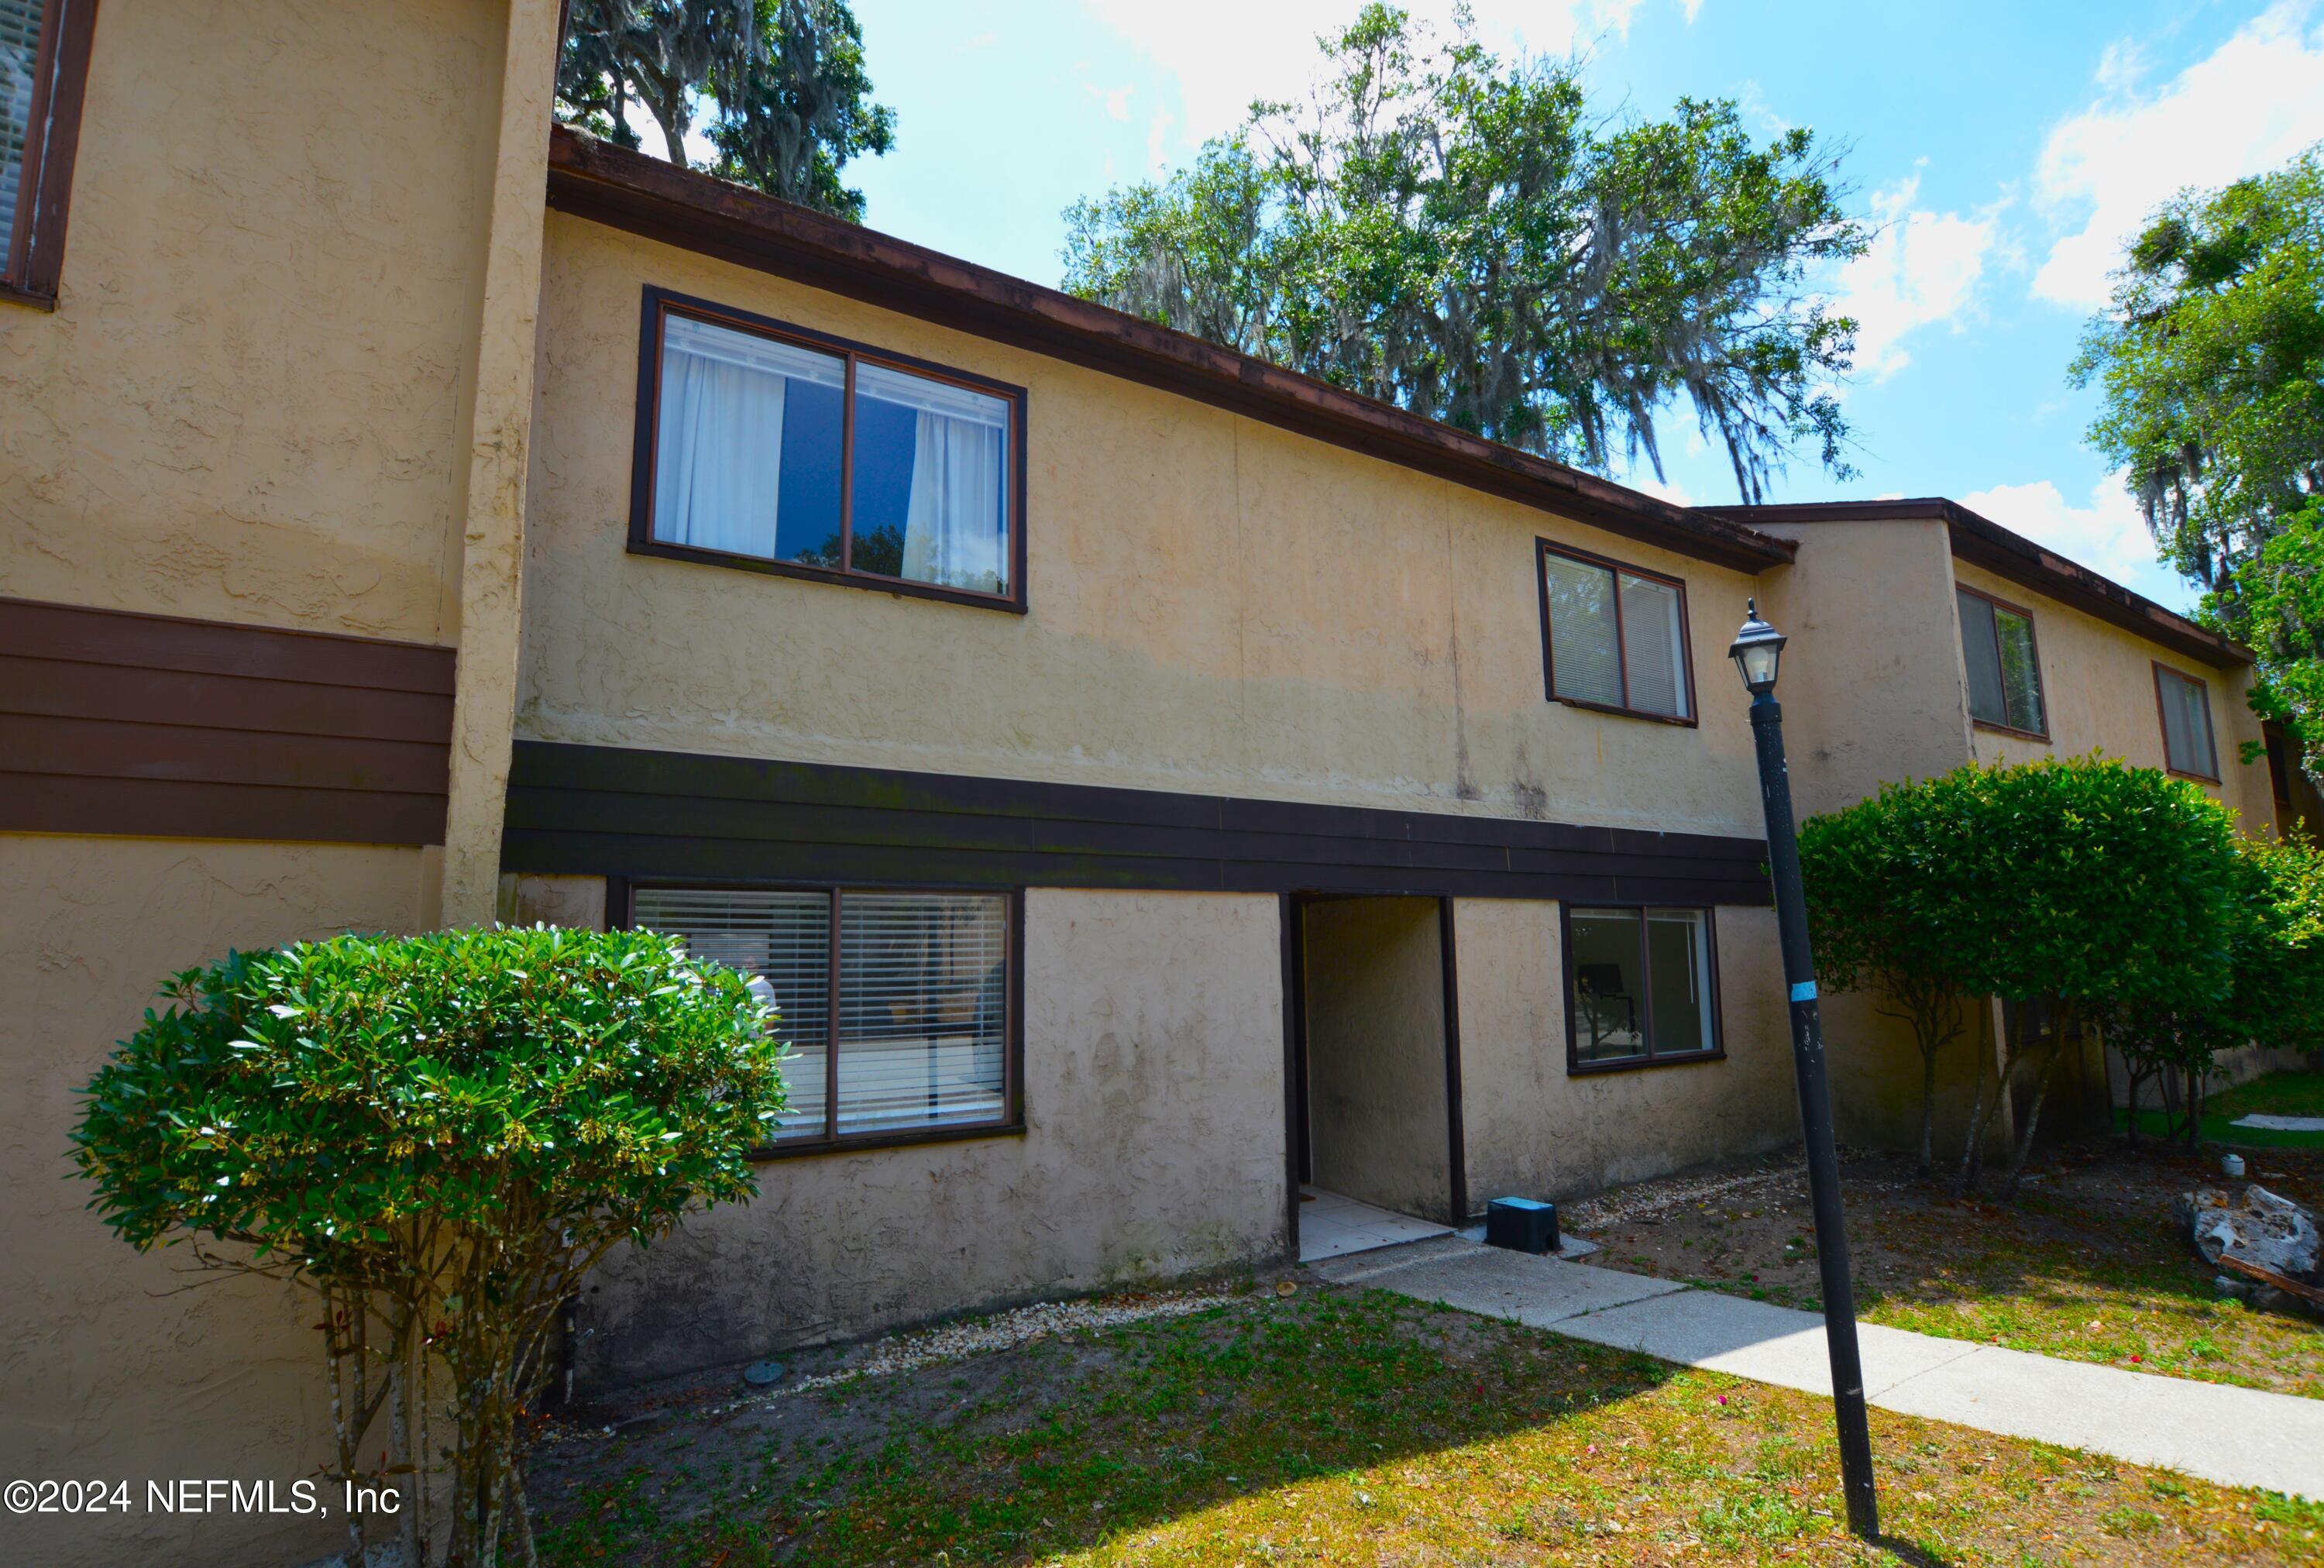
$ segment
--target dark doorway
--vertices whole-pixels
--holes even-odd
[[[1286,941],[1291,943],[1292,1147],[1307,1213],[1323,1220],[1318,1203],[1340,1218],[1342,1199],[1355,1205],[1449,1226],[1466,1222],[1466,1196],[1461,1149],[1455,978],[1450,901],[1431,896],[1310,896],[1291,900]],[[1354,1213],[1352,1221],[1402,1240],[1402,1229]]]

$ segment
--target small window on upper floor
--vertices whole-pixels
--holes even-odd
[[[1972,720],[1982,725],[2044,740],[2048,739],[2038,650],[2031,613],[1964,586],[1957,590]]]
[[[2207,684],[2155,662],[2153,671],[2168,769],[2174,773],[2212,783],[2219,781]]]
[[[1554,702],[1680,723],[1694,722],[1683,584],[1543,541],[1538,542],[1548,695]]]
[[[633,499],[633,549],[921,595],[1021,608],[1022,538],[1017,437],[1022,415],[1022,392],[825,337],[649,291],[641,405],[640,483]]]
[[[6,248],[0,263],[0,297],[51,309],[56,301],[73,167],[95,12],[94,0],[0,0],[0,237]]]

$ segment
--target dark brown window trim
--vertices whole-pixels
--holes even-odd
[[[2039,647],[2038,626],[2034,613],[2028,608],[1956,580],[1956,590],[1986,602],[1998,611],[2007,611],[2025,621],[2033,655],[2037,686],[2036,696],[2041,704],[2045,724],[2051,710]],[[1971,714],[1973,726],[1993,732],[2051,744],[2051,737],[2046,728],[2037,731],[1977,717]],[[1997,623],[1996,628],[1996,653],[1998,666],[2000,652]],[[2006,688],[2003,694],[2006,705]]]
[[[650,285],[643,290],[628,550],[632,554],[687,561],[1023,614],[1028,610],[1026,514],[1028,392],[1025,388]],[[841,523],[843,562],[852,544],[853,475],[854,381],[859,361],[902,371],[1003,398],[1011,405],[1009,510],[1010,584],[1008,595],[994,595],[938,586],[845,567],[828,568],[677,544],[655,538],[653,530],[655,442],[658,425],[662,321],[672,312],[844,357]]]
[[[838,1074],[827,1066],[825,1081],[825,1136],[816,1139],[796,1139],[752,1149],[749,1157],[755,1161],[1021,1135],[1027,1131],[1023,1090],[1023,982],[1025,890],[913,881],[654,878],[607,878],[608,922],[618,908],[618,927],[633,927],[635,897],[640,889],[724,889],[813,891],[832,895],[831,998],[826,1010],[826,1048],[835,1067],[839,1025],[837,927],[842,899],[849,891],[999,894],[1007,899],[1008,948],[1004,962],[1003,1115],[991,1121],[841,1135],[835,1132],[838,1100]]]
[[[2003,735],[2038,742],[2045,745],[2052,744],[2052,737],[2045,733],[2024,729],[2004,724],[1972,717],[1972,726],[1977,729]],[[2045,696],[2045,717],[2047,706]]]
[[[2222,784],[2222,776],[2182,770],[2176,766],[2172,758],[2163,690],[2163,678],[2166,674],[2196,686],[2202,690],[2206,733],[2214,766],[2218,766],[2218,741],[2209,707],[2208,682],[2155,660],[2151,660],[2159,728],[2164,760],[2164,770],[2172,776],[2216,786]]]
[[[1545,693],[1551,702],[1573,708],[1688,728],[1699,727],[1699,706],[1693,673],[1686,583],[1682,579],[1537,537],[1536,577],[1540,614]],[[1556,692],[1545,569],[1547,558],[1553,555],[1606,569],[1615,574],[1616,655],[1626,699],[1628,696],[1627,651],[1623,645],[1620,575],[1626,574],[1673,586],[1678,593],[1683,658],[1681,669],[1688,714],[1682,715],[1661,714],[1631,706],[1561,696]]]
[[[1705,917],[1707,985],[1713,1044],[1711,1049],[1583,1063],[1578,1056],[1577,995],[1571,924],[1574,899],[1559,902],[1560,945],[1563,964],[1567,1066],[1568,1076],[1583,1076],[1726,1060],[1715,907],[1669,902],[1591,899],[1582,901],[1590,909],[1636,909],[1643,913],[1651,909],[1696,910]],[[1651,1053],[1652,1022],[1650,997],[1645,1030]],[[1645,951],[1642,929],[1642,960]]]
[[[0,299],[45,310],[56,309],[74,168],[97,0],[50,0],[43,13],[29,126],[19,175],[17,208],[0,275]]]

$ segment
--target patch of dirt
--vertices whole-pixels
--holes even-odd
[[[1844,1154],[1841,1175],[1852,1275],[1861,1317],[1921,1332],[2173,1375],[2324,1397],[2324,1331],[2301,1317],[2255,1311],[2218,1295],[2213,1277],[2172,1220],[2172,1199],[2192,1186],[2223,1185],[2217,1158],[2147,1147],[2135,1153],[2114,1144],[2063,1147],[2039,1161],[2013,1205],[1953,1195],[1947,1176],[1923,1182],[1906,1158]],[[1604,1247],[1600,1262],[1788,1305],[1820,1308],[1819,1267],[1803,1168],[1796,1152],[1634,1185],[1565,1206],[1566,1226]],[[2246,1150],[2249,1179],[2313,1208],[2324,1194],[2324,1156],[2302,1149]]]

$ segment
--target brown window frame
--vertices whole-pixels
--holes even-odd
[[[2218,736],[2209,704],[2209,682],[2155,660],[2151,660],[2159,729],[2166,770],[2170,775],[2216,786],[2222,782],[2222,774],[2192,771],[2180,769],[2172,759],[2163,683],[2165,674],[2195,686],[2204,693],[2202,709],[2212,767],[2218,768]]]
[[[2038,624],[2031,609],[1969,585],[1956,582],[1956,591],[1981,600],[1997,611],[2005,611],[2023,618],[2027,627],[2044,727],[2039,731],[1980,718],[1970,713],[1973,727],[2046,744],[2052,740],[2046,727],[2051,710],[2039,647]],[[1997,668],[2006,668],[2002,661],[1997,619],[1995,636]],[[1965,647],[1968,628],[1962,628]],[[2003,699],[2006,705],[2006,683]]]
[[[1684,579],[1536,537],[1536,582],[1540,616],[1545,694],[1550,702],[1574,708],[1690,728],[1699,726],[1699,699],[1693,677],[1691,623]],[[1625,700],[1621,705],[1610,705],[1591,699],[1563,696],[1556,692],[1545,559],[1553,555],[1613,572],[1614,579],[1616,658]],[[1683,715],[1662,714],[1628,706],[1628,661],[1624,644],[1621,577],[1624,573],[1674,587],[1678,595],[1682,651],[1682,671],[1687,711]]]
[[[1028,393],[1025,388],[648,284],[643,291],[628,552],[1024,614],[1028,611],[1026,517]],[[675,543],[654,537],[653,511],[663,321],[673,313],[844,359],[840,504],[843,567],[832,568]],[[1006,399],[1011,409],[1009,466],[1010,592],[994,595],[864,571],[852,566],[855,383],[858,364],[871,364]]]
[[[825,1033],[825,1131],[821,1138],[794,1138],[752,1148],[747,1158],[762,1161],[1020,1135],[1027,1131],[1023,1092],[1023,975],[1025,888],[869,881],[702,879],[652,877],[610,877],[606,904],[609,927],[635,929],[634,899],[641,889],[815,892],[831,897],[831,934]],[[1003,1106],[999,1119],[921,1130],[893,1130],[837,1135],[840,952],[841,904],[848,892],[970,894],[1005,899]]]
[[[29,125],[18,180],[17,204],[0,270],[0,299],[50,311],[57,307],[69,200],[97,10],[97,0],[47,0],[42,15]]]
[[[1569,1077],[1629,1072],[1726,1060],[1722,1001],[1719,981],[1719,952],[1715,906],[1681,902],[1628,899],[1560,900],[1559,906],[1560,936],[1565,1019],[1566,1068]],[[1578,992],[1572,930],[1572,910],[1577,903],[1588,909],[1638,910],[1641,918],[1641,963],[1650,964],[1644,941],[1643,927],[1646,911],[1658,909],[1698,912],[1704,916],[1707,999],[1713,1042],[1711,1048],[1655,1056],[1653,1051],[1650,970],[1642,1032],[1647,1050],[1639,1056],[1584,1062],[1578,1056]]]

